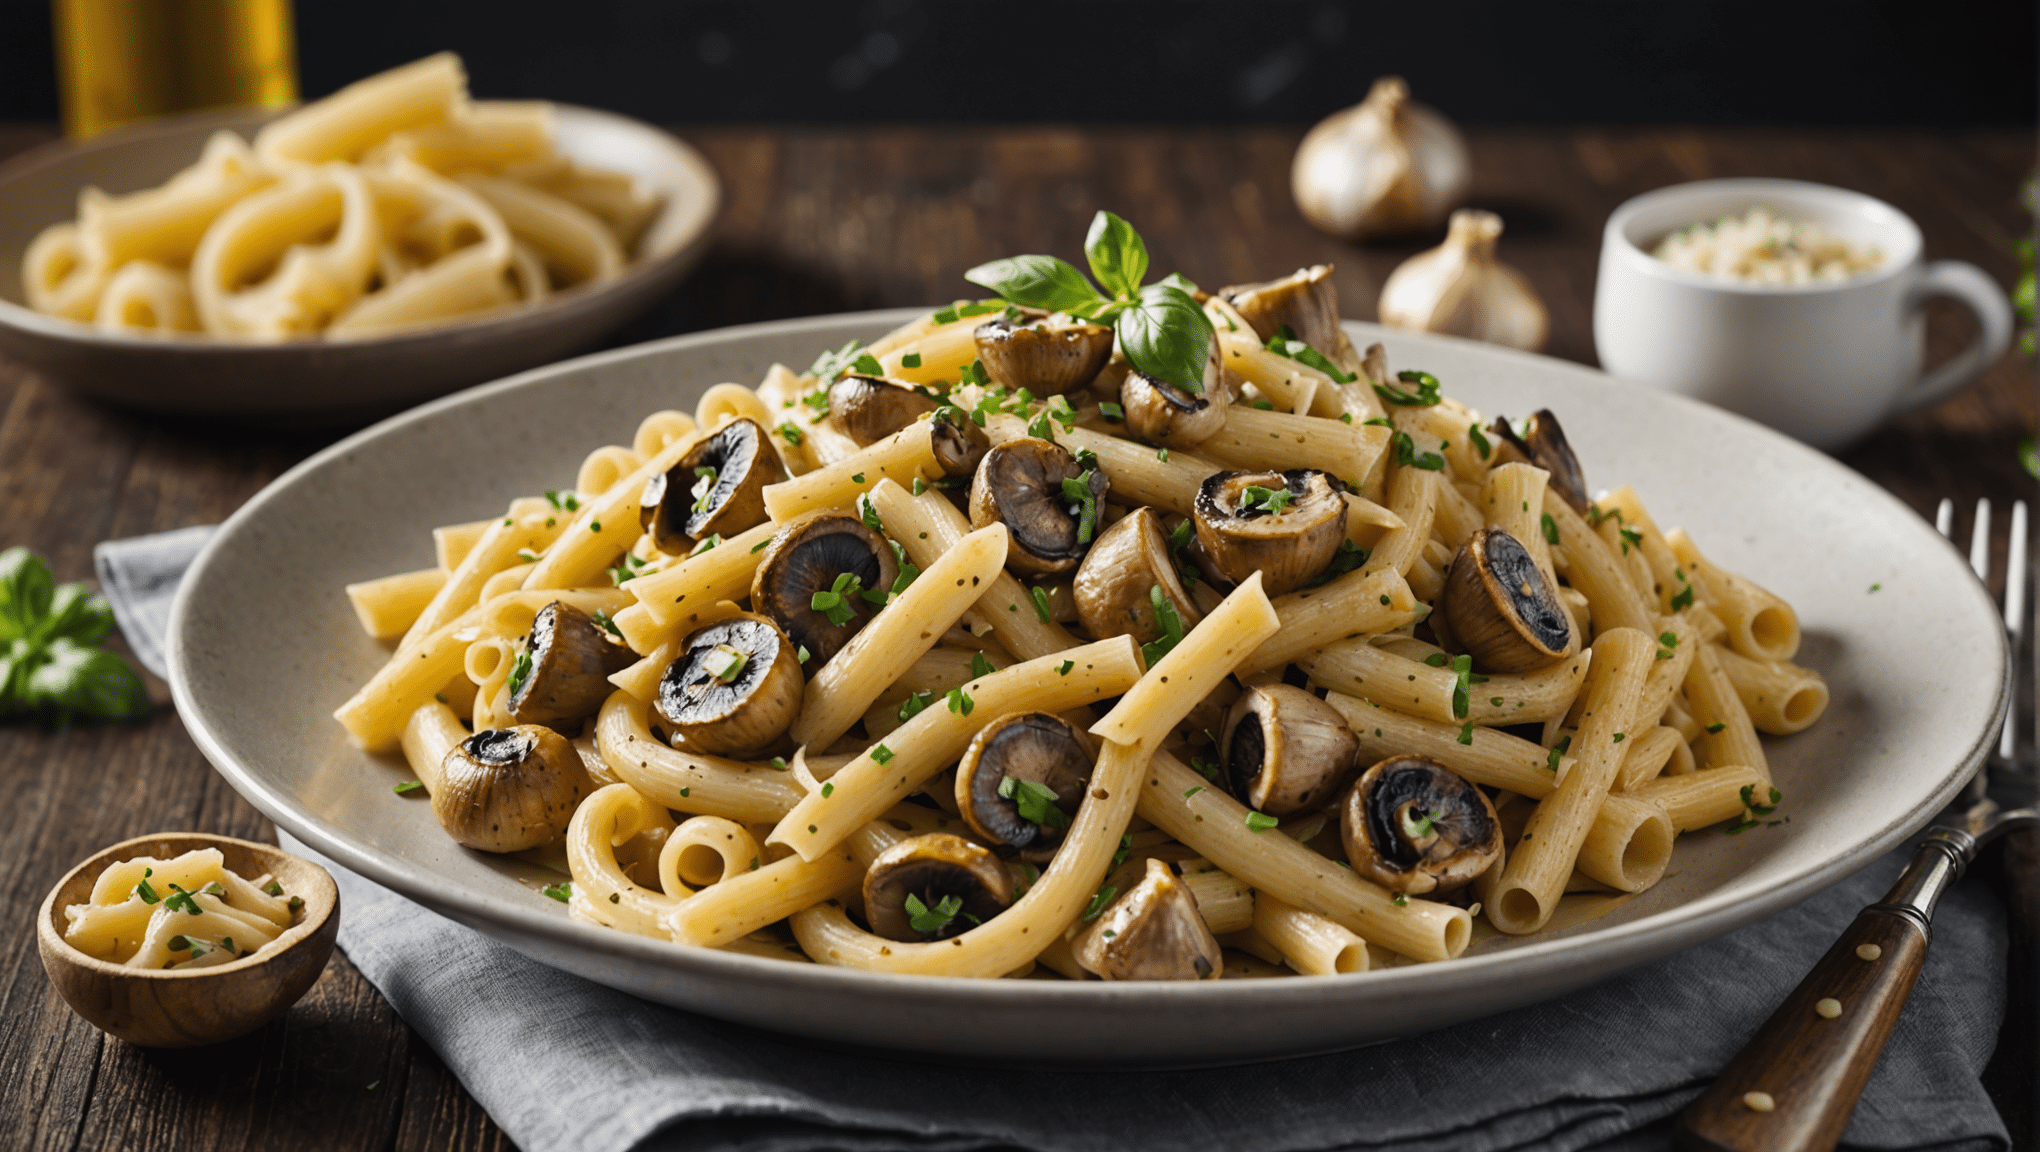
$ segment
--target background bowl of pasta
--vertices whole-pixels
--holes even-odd
[[[427,806],[391,793],[417,773],[399,755],[362,752],[333,715],[391,656],[364,633],[342,585],[433,565],[435,527],[502,518],[505,498],[565,488],[598,445],[629,444],[646,413],[694,407],[714,384],[763,379],[775,364],[802,365],[853,338],[867,341],[926,314],[902,310],[763,324],[675,338],[555,365],[432,403],[352,437],[301,464],[232,517],[187,577],[171,624],[172,691],[195,741],[235,788],[282,827],[339,862],[545,962],[649,999],[780,1032],[838,1043],[1016,1061],[1212,1063],[1316,1052],[1429,1029],[1546,999],[1765,917],[1860,869],[1939,811],[1983,756],[2007,692],[2005,643],[1995,611],[1959,557],[1901,504],[1833,460],[1746,420],[1667,393],[1629,388],[1592,369],[1477,343],[1346,323],[1353,345],[1384,344],[1391,364],[1432,372],[1451,396],[1491,414],[1553,409],[1596,485],[1632,485],[1661,525],[1683,525],[1725,569],[1753,573],[1797,607],[1805,639],[1800,660],[1825,673],[1833,698],[1820,725],[1765,748],[1784,803],[1773,820],[1731,837],[1724,824],[1682,836],[1662,881],[1635,896],[1566,897],[1546,931],[1517,937],[1477,930],[1463,953],[1427,964],[1378,961],[1370,972],[1297,978],[1143,983],[905,975],[802,962],[784,949],[690,947],[585,922],[539,892],[563,877],[531,859],[467,851],[450,841]]]
[[[666,132],[620,115],[563,104],[469,101],[458,58],[443,54],[378,76],[292,112],[239,111],[188,115],[31,152],[0,169],[0,351],[74,390],[140,410],[280,424],[337,423],[376,415],[581,350],[651,306],[700,258],[719,205],[720,184],[703,156]]]

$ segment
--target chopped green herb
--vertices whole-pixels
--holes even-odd
[[[781,771],[787,771],[789,767],[785,757],[775,756],[768,761],[769,765],[776,770]]]
[[[591,531],[599,534],[602,530],[602,526],[600,520],[593,520],[590,525]]]
[[[1440,668],[1444,666],[1450,661],[1450,657],[1442,651],[1433,653],[1425,657],[1424,663],[1435,668]]]
[[[810,651],[803,645],[797,649],[797,662],[804,665],[810,658]]]
[[[750,554],[755,554],[763,550],[773,542],[774,537],[770,536],[761,540],[750,549]]]
[[[1718,734],[1725,730],[1725,724],[1717,722],[1706,726],[1705,731],[1710,734]]]
[[[195,916],[201,914],[202,910],[196,901],[193,894],[177,885],[171,883],[172,893],[163,899],[163,907],[169,911],[184,911]]]
[[[1373,388],[1384,401],[1395,405],[1407,407],[1431,407],[1441,402],[1440,383],[1435,377],[1425,371],[1405,370],[1397,373],[1397,379],[1402,383],[1415,386],[1415,391],[1411,392],[1380,384],[1374,384]]]
[[[1038,826],[1067,827],[1070,818],[1055,805],[1060,798],[1056,792],[1042,784],[1008,775],[1002,779],[997,789],[997,796],[1012,802],[1021,819]]]
[[[1677,611],[1693,606],[1695,596],[1693,587],[1688,585],[1675,594],[1670,601],[1670,606],[1673,611]]]
[[[857,374],[865,376],[883,376],[883,365],[867,351],[857,356],[851,367]]]
[[[821,787],[820,792],[822,798],[827,799],[831,797],[833,793],[833,782],[824,782]]]
[[[856,484],[865,484],[866,476],[865,472],[859,472],[852,475],[851,480]]]
[[[1241,501],[1241,511],[1246,512],[1260,509],[1272,514],[1279,514],[1293,499],[1293,495],[1286,486],[1279,489],[1270,489],[1252,485],[1245,487]]]
[[[1406,895],[1399,893],[1393,898],[1393,903],[1399,908],[1406,908],[1408,905],[1408,900]]]
[[[727,644],[717,644],[703,657],[703,667],[712,677],[725,684],[732,683],[742,672],[749,660],[748,654]]]
[[[946,695],[947,708],[950,712],[968,716],[974,708],[975,702],[973,698],[961,688],[952,688]]]
[[[1443,471],[1445,464],[1443,457],[1435,452],[1417,453],[1414,441],[1406,431],[1396,431],[1395,438],[1398,465],[1431,471]]]
[[[826,386],[849,369],[862,342],[852,339],[840,348],[832,351],[826,350],[819,356],[810,368],[808,374],[813,376]],[[822,406],[826,409],[827,399],[825,391],[822,395]]]
[[[1257,410],[1272,411],[1274,408],[1273,402],[1265,399],[1255,399],[1250,406]]]
[[[1071,501],[1069,510],[1079,518],[1077,533],[1077,544],[1084,545],[1091,543],[1096,531],[1099,512],[1097,491],[1092,486],[1093,478],[1099,474],[1094,470],[1087,470],[1074,479],[1063,479],[1060,483],[1061,492],[1065,500]]]
[[[800,428],[791,422],[787,421],[778,426],[777,430],[788,444],[798,446],[804,442],[805,434]]]
[[[1287,326],[1282,326],[1264,345],[1267,350],[1306,365],[1330,377],[1339,384],[1350,383],[1358,379],[1357,375],[1343,371],[1325,355],[1301,340],[1297,340]]]
[[[1873,594],[1881,590],[1881,583],[1873,583],[1868,590],[1868,594]],[[1690,589],[1688,593],[1690,596]]]
[[[1560,531],[1552,515],[1544,512],[1541,517],[1541,522],[1544,536],[1549,544],[1557,546],[1560,542]]]
[[[1193,755],[1191,759],[1191,766],[1209,781],[1216,782],[1222,768],[1218,762],[1200,755]]]
[[[1473,741],[1473,734],[1476,726],[1475,722],[1469,720],[1462,726],[1457,739],[1458,744],[1471,745]]]
[[[1457,679],[1452,697],[1453,710],[1455,718],[1466,719],[1470,706],[1470,686],[1477,679],[1483,679],[1471,673],[1471,655],[1461,654],[1453,659],[1452,667]],[[1462,732],[1462,743],[1470,743],[1470,732]]]
[[[883,523],[869,492],[863,492],[857,497],[856,504],[861,522],[866,526],[877,532],[883,532],[884,528]]]
[[[1548,771],[1556,772],[1561,758],[1569,748],[1572,739],[1571,735],[1564,735],[1554,746],[1548,750],[1546,767]]]
[[[1471,443],[1475,446],[1483,460],[1490,458],[1492,454],[1492,447],[1490,442],[1483,433],[1478,422],[1469,425],[1468,433]]]
[[[933,690],[923,690],[909,694],[898,708],[898,719],[903,723],[920,713],[932,702],[934,695]]]
[[[1180,617],[1173,604],[1158,585],[1152,585],[1149,596],[1150,602],[1163,635],[1155,640],[1145,643],[1141,647],[1143,657],[1148,666],[1152,667],[1170,652],[1184,637],[1186,633]]]
[[[912,494],[918,496],[927,491],[927,484],[923,478],[916,476],[912,481]]]
[[[1100,414],[1109,421],[1118,422],[1124,420],[1125,414],[1123,406],[1117,403],[1107,401],[1099,404]]]
[[[263,889],[266,893],[274,897],[280,897],[284,895],[284,891],[279,882],[273,880]]]
[[[1183,797],[1187,799],[1204,790],[1204,786],[1194,786],[1183,793]]]
[[[287,907],[290,912],[294,914],[302,909],[304,902],[302,897],[294,895],[288,898]]]
[[[598,608],[592,615],[594,622],[612,635],[623,640],[623,635],[608,611]],[[443,696],[436,697],[443,703],[447,702]]]
[[[145,904],[154,905],[160,901],[161,897],[149,882],[149,878],[153,873],[152,869],[145,868],[143,880],[139,882],[135,889],[135,894],[139,896]]]
[[[1245,824],[1251,830],[1258,832],[1278,827],[1279,820],[1275,817],[1262,812],[1250,810],[1245,815]]]
[[[1156,459],[1161,462],[1169,462],[1170,458],[1170,450],[1165,447],[1156,449]]]
[[[1612,741],[1614,743],[1621,743],[1625,738],[1625,734],[1620,732],[1613,734]]]
[[[1350,425],[1354,422],[1351,412],[1340,413],[1338,418],[1341,422]]]
[[[512,698],[516,697],[532,670],[532,661],[529,648],[527,647],[519,651],[509,676],[507,685],[509,694]]]
[[[904,354],[901,360],[902,367],[909,368],[918,368],[922,366],[922,358],[921,354],[917,352]]]
[[[1046,624],[1051,622],[1050,595],[1046,589],[1036,586],[1031,589],[1031,597],[1040,622]]]
[[[962,898],[952,894],[941,898],[933,908],[928,907],[917,895],[910,893],[906,896],[904,905],[914,930],[925,935],[932,935],[947,927],[962,909]]]
[[[423,790],[425,786],[422,781],[416,779],[398,783],[392,786],[392,792],[401,795]]]
[[[560,902],[565,903],[570,902],[572,894],[572,886],[570,881],[564,881],[557,884],[540,888],[541,894]]]
[[[721,544],[723,538],[718,534],[710,534],[699,542],[688,554],[689,558],[701,555],[712,550]]]
[[[1082,916],[1083,921],[1087,923],[1094,921],[1106,908],[1117,894],[1117,888],[1112,886],[1105,886],[1098,891]]]
[[[973,679],[991,675],[995,670],[982,651],[973,652],[970,666]]]
[[[848,624],[855,615],[854,599],[860,591],[861,579],[855,572],[844,572],[838,574],[830,589],[813,593],[810,599],[811,609],[824,613],[831,623],[839,627]]]
[[[1130,853],[1132,845],[1132,837],[1130,833],[1122,836],[1119,847],[1108,866],[1108,871],[1115,870],[1123,864]]]
[[[897,755],[882,742],[873,748],[870,754],[873,760],[883,766]]]
[[[1618,530],[1621,541],[1621,551],[1625,556],[1633,546],[1640,547],[1642,540],[1642,534],[1639,530],[1623,527]]]
[[[612,892],[608,898],[609,902],[613,904],[620,904],[620,893]]]

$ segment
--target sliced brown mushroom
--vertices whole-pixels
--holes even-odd
[[[1205,479],[1193,504],[1197,538],[1207,557],[1235,584],[1260,571],[1265,592],[1272,597],[1301,587],[1330,564],[1347,538],[1347,504],[1329,474],[1311,469],[1295,469],[1282,472],[1219,472]]]
[[[554,730],[534,724],[476,733],[449,749],[442,761],[439,781],[430,794],[434,815],[452,838],[467,848],[496,853],[515,852],[552,843],[565,833],[577,804],[593,788],[574,746]]]
[[[733,536],[767,521],[762,492],[765,486],[787,480],[786,472],[764,429],[748,418],[738,418],[698,443],[668,472],[652,477],[646,484],[640,503],[640,528],[651,531],[660,550],[672,555],[685,555],[701,540],[713,535]]]
[[[1225,287],[1217,294],[1234,306],[1264,342],[1274,337],[1281,328],[1288,328],[1292,335],[1328,357],[1336,357],[1339,351],[1340,328],[1336,287],[1331,280],[1333,265],[1319,264],[1274,281]]]
[[[1011,904],[1013,895],[1011,875],[999,858],[985,848],[950,833],[934,833],[908,838],[883,851],[872,863],[863,880],[864,911],[872,932],[889,939],[907,942],[947,939],[992,918]]]
[[[976,833],[993,843],[1016,851],[1020,859],[1039,863],[1051,857],[1079,807],[1096,758],[1087,737],[1070,722],[1053,713],[1034,711],[1005,714],[992,721],[974,737],[957,768],[955,794],[960,814]]]
[[[931,446],[937,463],[947,477],[968,477],[973,475],[990,447],[990,441],[985,432],[968,419],[953,420],[937,414],[930,430]],[[950,416],[956,415],[960,410],[953,407],[947,410]]]
[[[1194,627],[1201,617],[1194,600],[1179,580],[1159,511],[1142,505],[1123,517],[1098,537],[1076,572],[1073,589],[1079,620],[1095,640],[1129,634],[1139,643],[1149,643],[1166,634],[1155,601],[1157,593],[1173,608],[1184,631]]]
[[[990,377],[1012,389],[1026,388],[1038,397],[1059,394],[1090,384],[1113,353],[1114,333],[1108,326],[1078,321],[1058,325],[1014,323],[1000,317],[980,325],[973,333],[980,358]]]
[[[1503,848],[1501,827],[1493,805],[1480,789],[1437,762],[1422,757],[1401,756],[1384,759],[1368,769],[1349,792],[1341,809],[1341,835],[1352,869],[1396,893],[1411,895],[1444,895],[1465,887],[1497,860]]]
[[[922,416],[935,411],[940,405],[940,401],[907,385],[875,376],[847,375],[833,384],[828,393],[830,418],[835,427],[861,446],[868,446],[906,427]]]
[[[982,459],[970,491],[969,508],[973,529],[1003,522],[1009,532],[1008,568],[1023,576],[1051,575],[1076,569],[1100,529],[1098,510],[1110,487],[1103,470],[1082,468],[1069,451],[1048,440],[1024,437],[994,446]],[[1079,481],[1090,494],[1088,506],[1064,488],[1064,481]]]
[[[553,601],[538,612],[512,673],[513,690],[508,699],[508,713],[515,723],[545,725],[566,734],[577,731],[584,720],[595,714],[614,688],[606,678],[635,662],[640,656],[624,645],[616,642],[585,613],[560,601]]]
[[[712,754],[744,757],[769,747],[783,735],[797,717],[806,685],[791,640],[767,617],[746,613],[715,622],[689,635],[682,653],[667,667],[657,687],[653,710],[693,747]]]
[[[1341,715],[1310,692],[1281,682],[1245,688],[1228,714],[1221,739],[1225,771],[1233,794],[1249,807],[1272,816],[1284,816],[1327,801],[1355,764],[1359,743]]]
[[[825,511],[796,520],[781,529],[761,558],[752,585],[752,609],[771,618],[809,658],[801,666],[810,673],[820,668],[862,628],[879,606],[865,597],[863,592],[889,593],[899,574],[896,557],[884,539],[853,514]]]
[[[1511,673],[1526,672],[1548,667],[1564,657],[1572,636],[1569,618],[1527,549],[1512,534],[1500,529],[1481,529],[1472,534],[1452,560],[1441,595],[1444,620],[1451,635],[1482,670]]]
[[[1115,900],[1071,942],[1078,964],[1106,981],[1218,979],[1223,963],[1220,947],[1199,911],[1195,897],[1167,863],[1149,857],[1142,880]]]
[[[1120,386],[1119,394],[1127,429],[1140,439],[1159,446],[1190,448],[1208,439],[1223,428],[1233,396],[1222,363],[1219,342],[1213,338],[1200,393],[1193,395],[1174,385],[1137,370],[1128,370]]]
[[[1490,460],[1491,465],[1521,461],[1529,463],[1550,473],[1548,487],[1582,516],[1588,515],[1591,504],[1581,467],[1555,415],[1548,409],[1541,409],[1525,420],[1520,436],[1506,417],[1497,417],[1489,429],[1495,439],[1495,451]]]

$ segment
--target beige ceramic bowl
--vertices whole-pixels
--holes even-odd
[[[114,194],[155,186],[196,159],[206,138],[223,127],[250,137],[274,112],[245,110],[177,117],[75,143],[52,144],[0,165],[0,353],[22,361],[63,386],[135,409],[276,425],[336,424],[386,414],[425,399],[552,360],[585,348],[646,310],[675,285],[705,249],[720,202],[720,183],[705,159],[689,145],[650,125],[614,113],[558,104],[555,135],[561,152],[587,165],[641,176],[664,198],[660,213],[647,225],[625,274],[601,287],[563,292],[533,308],[459,325],[374,340],[257,345],[224,342],[197,336],[165,338],[108,333],[26,307],[20,257],[46,225],[75,218],[78,190],[89,185]]]
[[[333,951],[339,924],[339,891],[325,869],[270,845],[214,835],[163,833],[133,839],[110,847],[75,867],[51,892],[37,912],[39,954],[52,983],[74,1011],[96,1027],[120,1039],[145,1047],[191,1047],[223,1041],[249,1033],[289,1008],[317,981]],[[213,967],[181,970],[136,969],[87,956],[64,941],[65,907],[86,902],[98,877],[111,865],[141,856],[169,858],[203,847],[220,849],[227,868],[249,879],[271,873],[287,892],[305,901],[297,922],[269,944],[246,958]]]

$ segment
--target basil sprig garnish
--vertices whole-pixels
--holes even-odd
[[[55,584],[47,566],[27,548],[15,547],[0,553],[0,716],[36,711],[63,723],[76,716],[116,721],[146,718],[153,710],[141,680],[119,655],[99,644],[115,628],[112,613],[105,600],[81,583]]]
[[[1052,255],[1023,255],[990,262],[967,271],[964,277],[1021,306],[1066,312],[1115,327],[1120,348],[1134,368],[1193,394],[1200,393],[1214,331],[1209,319],[1191,294],[1196,286],[1176,273],[1143,287],[1150,259],[1144,241],[1126,221],[1103,209],[1095,216],[1084,244],[1087,262],[1103,293],[1079,269]]]

